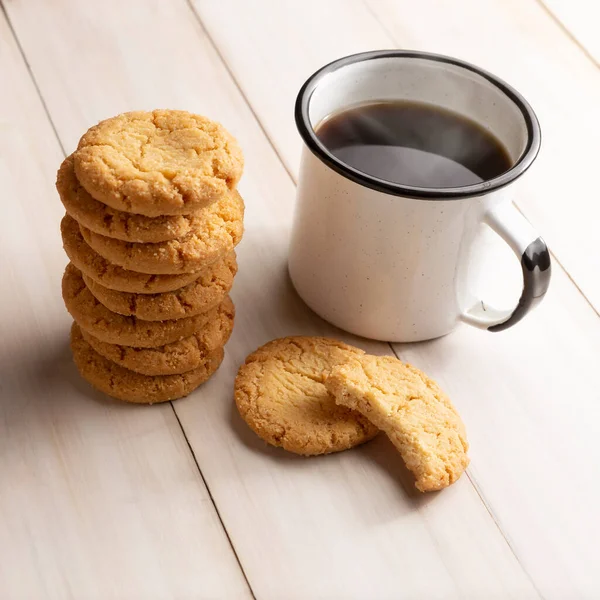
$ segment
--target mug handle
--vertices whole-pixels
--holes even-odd
[[[495,332],[504,330],[516,324],[542,300],[548,289],[551,276],[551,263],[549,250],[545,242],[513,204],[509,202],[490,209],[484,216],[483,221],[508,244],[520,260],[523,274],[523,290],[517,306],[511,310],[499,310],[479,301],[459,317],[464,322],[473,326]]]

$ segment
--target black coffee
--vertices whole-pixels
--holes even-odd
[[[365,173],[391,182],[411,186],[437,188],[458,187],[473,184],[492,179],[511,168],[511,160],[506,149],[496,138],[474,121],[447,110],[426,104],[404,101],[395,101],[364,104],[332,115],[318,126],[316,133],[321,142],[341,161]]]

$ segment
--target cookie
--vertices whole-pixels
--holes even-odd
[[[195,227],[196,219],[195,214],[170,216],[150,217],[121,211],[108,206],[94,199],[79,182],[75,175],[72,154],[63,161],[57,175],[56,186],[63,204],[68,214],[90,230],[105,236],[132,242],[158,242],[170,240],[185,236]]]
[[[207,355],[226,344],[232,332],[235,312],[233,304],[229,298],[218,308],[216,316],[199,330],[190,336],[163,346],[152,348],[140,348],[107,343],[99,340],[85,330],[81,330],[83,337],[96,352],[115,363],[130,370],[146,375],[164,375],[184,373],[197,368],[205,362]]]
[[[359,413],[337,405],[323,383],[332,368],[347,361],[351,357],[364,355],[362,351],[337,341],[318,337],[287,337],[269,342],[247,357],[245,364],[239,370],[235,383],[235,402],[242,417],[254,432],[268,443],[301,455],[315,455],[341,451],[370,440],[377,434],[378,429]]]
[[[160,294],[138,294],[115,291],[101,285],[83,273],[84,282],[92,294],[105,306],[114,312],[127,316],[132,315],[147,321],[158,321],[181,318],[194,315],[208,311],[223,301],[231,289],[237,269],[236,254],[232,253],[223,260],[200,272],[200,276],[193,282],[184,287],[174,291]]]
[[[62,282],[62,292],[66,307],[68,311],[81,328],[89,332],[100,340],[111,343],[139,347],[152,347],[161,346],[191,335],[216,317],[217,309],[191,317],[174,320],[158,321],[144,321],[132,316],[125,316],[112,312],[98,301],[91,293],[85,285],[80,271],[70,263],[65,270]]]
[[[132,243],[107,237],[93,232],[80,224],[81,232],[86,242],[97,252],[112,263],[127,269],[149,274],[173,274],[198,271],[213,263],[231,252],[240,241],[243,233],[243,225],[244,203],[236,190],[226,195],[199,214],[196,229],[183,238],[159,243]]]
[[[339,405],[359,411],[375,425],[386,433],[399,451],[408,468],[415,476],[417,489],[423,492],[442,489],[456,481],[469,464],[467,455],[468,447],[464,425],[454,406],[436,383],[419,370],[393,357],[357,356],[346,363],[333,368],[325,386],[334,396]]]
[[[97,200],[115,209],[153,217],[165,215],[190,214],[208,205],[236,187],[243,171],[243,155],[235,139],[219,124],[207,118],[184,111],[156,110],[151,112],[140,111],[125,113],[101,122],[84,134],[73,157],[76,176],[86,190]]]
[[[187,395],[211,377],[221,364],[224,354],[223,348],[219,348],[207,356],[204,362],[195,369],[182,374],[155,376],[147,376],[131,371],[108,360],[100,355],[86,342],[78,325],[74,323],[71,330],[71,345],[74,361],[82,377],[97,389],[114,398],[134,403],[152,404],[176,399]]]
[[[65,215],[61,222],[61,231],[64,249],[71,262],[88,277],[105,287],[113,290],[138,294],[152,294],[168,292],[180,289],[196,280],[201,273],[183,273],[175,275],[150,275],[127,270],[112,264],[93,250],[85,241],[81,234],[79,224],[70,215]]]

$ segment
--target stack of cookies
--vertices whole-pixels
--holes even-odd
[[[234,307],[228,295],[237,269],[234,248],[242,238],[244,205],[236,187],[243,170],[243,155],[235,139],[217,122],[183,111],[128,112],[97,124],[82,137],[76,151],[65,159],[58,172],[57,188],[67,213],[60,224],[64,248],[70,260],[63,277],[63,299],[74,321],[71,332],[71,346],[76,364],[82,376],[98,389],[117,399],[139,403],[163,402],[185,396],[209,378],[219,368],[234,322]]]

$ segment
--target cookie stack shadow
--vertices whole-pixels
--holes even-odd
[[[101,122],[83,135],[75,152],[64,160],[57,175],[57,189],[67,213],[61,223],[62,244],[70,260],[63,277],[62,290],[65,304],[74,321],[71,331],[71,349],[79,372],[93,386],[114,398],[137,403],[163,402],[185,396],[213,375],[223,360],[224,346],[232,333],[235,309],[229,295],[237,269],[235,249],[243,234],[244,203],[236,189],[243,167],[242,153],[235,139],[220,125],[208,119],[182,111],[131,112]]]

